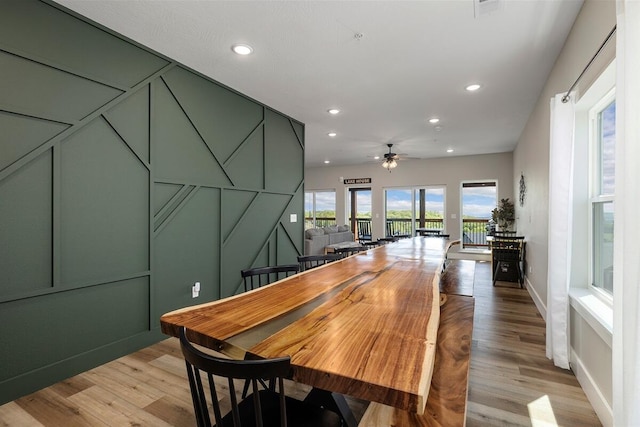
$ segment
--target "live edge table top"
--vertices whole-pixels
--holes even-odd
[[[444,257],[446,241],[436,238],[416,237],[381,246],[317,268],[309,270],[255,290],[216,301],[170,312],[161,317],[162,332],[177,337],[180,326],[185,326],[192,342],[237,357],[243,357],[245,350],[265,358],[290,355],[294,380],[322,389],[336,392],[422,414],[427,400],[433,368],[440,311],[438,283]]]

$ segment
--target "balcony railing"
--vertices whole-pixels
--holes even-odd
[[[315,220],[315,224],[314,226],[313,218],[307,217],[305,217],[305,230],[311,228],[320,228],[333,225],[336,225],[336,221],[335,217],[333,218],[326,217],[320,218],[316,218]]]
[[[463,218],[463,228],[462,243],[463,247],[480,247],[478,248],[489,247],[486,238],[487,231],[486,230],[488,219],[471,219]]]
[[[463,219],[463,232],[462,239],[463,247],[473,247],[484,248],[489,246],[486,240],[486,227],[489,220],[483,219]],[[408,218],[389,218],[385,232],[386,237],[402,235],[413,235],[413,229],[420,227],[420,221],[415,219],[415,228],[412,229],[412,220]],[[444,223],[442,218],[430,218],[425,220],[424,228],[444,230]],[[332,225],[336,225],[336,218],[315,218],[315,227],[319,228]],[[314,228],[313,219],[307,217],[305,220],[305,229]],[[357,222],[371,222],[371,218],[357,218]]]

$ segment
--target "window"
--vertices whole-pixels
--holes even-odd
[[[323,227],[336,224],[336,196],[334,190],[328,190],[326,191],[319,191],[305,192],[305,229],[317,227]]]
[[[479,248],[484,249],[488,246],[486,241],[487,227],[488,222],[491,218],[492,211],[497,205],[497,184],[494,180],[484,182],[462,182],[461,200],[462,214],[461,222],[462,230],[462,242],[463,248]]]
[[[614,198],[615,186],[615,114],[616,106],[613,90],[590,110],[590,143],[592,158],[590,171],[591,175],[590,200],[590,213],[591,233],[590,238],[591,266],[591,285],[611,295],[613,291]]]
[[[422,187],[418,188],[392,189],[385,190],[385,200],[386,236],[413,235],[416,228],[427,228],[445,231],[444,217],[445,207],[445,187]]]

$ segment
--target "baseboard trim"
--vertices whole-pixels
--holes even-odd
[[[609,405],[596,383],[593,379],[573,348],[571,348],[571,353],[570,360],[572,369],[586,396],[604,427],[613,427],[613,414],[611,406]]]
[[[525,285],[536,307],[543,318],[546,322],[546,301],[541,300],[540,296],[530,282],[528,277],[525,276]]]

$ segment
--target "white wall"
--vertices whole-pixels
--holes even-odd
[[[460,186],[462,181],[479,180],[496,180],[498,184],[498,198],[514,198],[513,183],[512,152],[487,155],[450,157],[433,159],[400,161],[398,167],[390,173],[381,167],[381,162],[361,165],[337,166],[327,166],[305,169],[305,191],[335,189],[337,201],[336,212],[338,224],[347,224],[346,213],[346,194],[349,187],[344,185],[341,178],[372,178],[371,185],[358,185],[352,187],[372,187],[372,223],[374,239],[384,237],[384,188],[428,186],[440,185],[446,187],[446,231],[451,235],[451,239],[458,239],[460,235]],[[456,215],[456,219],[452,219],[452,215]]]
[[[586,0],[581,11],[551,72],[534,110],[530,117],[514,152],[514,183],[519,181],[521,171],[525,176],[527,187],[526,201],[523,207],[517,206],[518,228],[527,238],[527,257],[530,270],[527,278],[530,291],[544,315],[546,311],[547,291],[547,265],[549,162],[550,99],[557,93],[565,93],[582,71],[616,23],[614,0]],[[610,424],[610,416],[598,408],[605,408],[611,401],[611,349],[591,327],[581,314],[571,311],[572,325],[571,333],[572,359],[582,361],[578,378],[605,426]],[[615,55],[615,40],[611,40],[577,87],[578,97],[586,91],[593,81],[604,69]],[[576,224],[575,232],[587,233],[586,223]],[[608,355],[594,359],[595,354]]]

